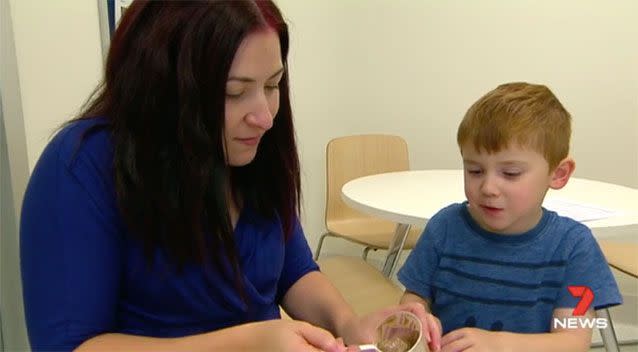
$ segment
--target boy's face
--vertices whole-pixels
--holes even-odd
[[[533,228],[539,221],[542,215],[541,205],[552,180],[549,170],[549,166],[543,155],[533,150],[514,145],[509,146],[496,153],[489,154],[485,151],[477,151],[471,143],[466,143],[461,148],[464,166],[464,180],[465,194],[469,203],[469,210],[472,217],[484,229],[495,233],[506,234],[517,234],[525,232]]]

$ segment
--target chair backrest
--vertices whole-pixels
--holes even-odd
[[[332,221],[353,218],[366,218],[370,217],[348,207],[341,199],[341,189],[344,184],[353,179],[369,175],[389,172],[409,170],[409,161],[407,144],[404,139],[398,136],[374,134],[375,135],[358,135],[335,138],[328,143],[326,153],[327,164],[326,168],[327,184],[326,214],[325,219],[328,230]]]
[[[604,254],[609,265],[635,278],[638,278],[638,260],[636,260],[636,253],[638,253],[638,244],[627,241],[603,240],[598,240],[599,245]]]

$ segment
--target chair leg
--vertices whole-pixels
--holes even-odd
[[[370,251],[371,247],[367,246],[366,246],[363,251],[362,256],[362,257],[364,261],[367,261],[368,252]]]
[[[399,260],[400,253],[404,246],[408,233],[410,229],[411,225],[407,224],[397,224],[395,228],[395,232],[391,243],[388,249],[388,253],[386,257],[382,272],[386,277],[390,278],[394,272],[394,271]]]
[[[322,234],[319,241],[318,246],[315,252],[314,258],[315,262],[319,257],[320,253],[325,237],[331,235],[331,233],[329,232],[325,232],[327,233]]]
[[[609,310],[605,308],[606,309],[597,310],[596,313],[597,317],[604,318],[607,320],[607,327],[603,329],[599,329],[603,342],[604,347],[607,352],[619,352],[618,342],[613,325]]]
[[[368,261],[367,260],[368,255],[371,250],[376,252],[379,248],[376,248],[368,246],[366,247],[365,247],[362,253],[362,257],[364,261]]]

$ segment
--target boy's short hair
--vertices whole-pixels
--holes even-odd
[[[520,82],[502,84],[483,96],[469,108],[459,126],[457,134],[457,142],[460,148],[467,143],[473,143],[476,150],[491,153],[497,152],[513,143],[536,150],[544,156],[549,165],[551,171],[568,155],[571,132],[571,116],[547,86]]]

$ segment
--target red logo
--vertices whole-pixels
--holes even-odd
[[[567,286],[568,289],[572,296],[576,297],[580,297],[580,300],[576,306],[573,311],[573,316],[583,316],[587,311],[592,303],[594,299],[594,293],[589,287],[585,286]]]

